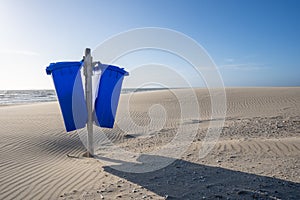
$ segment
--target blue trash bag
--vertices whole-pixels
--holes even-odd
[[[67,132],[71,131],[85,127],[88,117],[87,110],[82,82],[80,70],[84,62],[58,62],[56,63],[52,63],[45,69],[48,75],[52,74],[52,76],[54,83],[56,92],[61,110],[65,126]]]
[[[101,67],[101,75],[99,83],[98,92],[95,102],[95,106],[94,119],[96,125],[102,127],[109,128],[113,128],[114,123],[120,95],[123,80],[124,76],[126,76],[129,74],[124,69],[112,65],[108,65],[102,64]]]

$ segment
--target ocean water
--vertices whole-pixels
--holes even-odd
[[[22,104],[31,103],[43,102],[47,102],[56,101],[57,99],[56,94],[54,90],[0,90],[0,105]]]
[[[57,101],[57,98],[55,90],[0,90],[0,105],[24,104],[30,103],[45,102]],[[166,88],[137,88],[139,89],[131,88],[124,88],[121,93],[124,94],[135,92],[141,92],[159,90],[163,90]]]
[[[168,90],[168,88],[122,88],[122,89],[121,93],[124,94],[130,93],[143,92],[151,91],[164,90]]]

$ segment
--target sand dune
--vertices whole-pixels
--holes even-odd
[[[136,93],[131,96],[127,94],[121,96],[115,128],[111,130],[107,129],[104,133],[113,145],[134,153],[141,153],[142,157],[132,158],[134,160],[153,159],[152,151],[163,147],[175,137],[180,125],[186,132],[196,129],[196,134],[186,152],[182,152],[180,159],[165,168],[143,174],[128,173],[118,171],[104,161],[81,157],[85,149],[77,133],[84,136],[84,132],[65,133],[63,123],[57,102],[26,105],[6,106],[0,107],[0,150],[0,199],[145,199],[216,199],[220,198],[243,199],[259,198],[264,199],[300,199],[300,88],[232,88],[226,89],[227,101],[227,113],[224,125],[219,139],[210,153],[204,158],[199,159],[199,151],[210,123],[211,105],[208,89],[195,89],[199,106],[200,118],[188,117],[180,124],[182,118],[179,104],[192,105],[190,93],[184,89],[177,90],[184,97],[180,103],[171,91],[157,91]],[[96,149],[97,155],[109,158],[110,154],[104,144]],[[124,110],[128,98],[130,98],[130,116],[134,124],[130,124]],[[160,104],[163,108],[166,115],[164,119],[160,117],[162,107],[152,107],[157,112],[149,113],[149,109],[155,104]],[[106,140],[96,135],[95,139],[100,143]],[[121,122],[129,125],[122,129]],[[96,133],[101,130],[96,128]]]

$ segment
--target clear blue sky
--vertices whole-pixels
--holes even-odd
[[[191,37],[204,47],[216,63],[226,86],[300,86],[300,1],[294,0],[198,0],[193,1],[189,0],[108,0],[104,1],[98,0],[55,0],[49,1],[29,0],[25,1],[11,0],[1,0],[0,7],[0,22],[1,26],[0,39],[0,89],[33,89],[54,88],[50,77],[45,75],[45,68],[50,62],[81,59],[85,48],[89,47],[93,49],[107,38],[120,32],[134,28],[147,27],[160,27],[173,29]]]

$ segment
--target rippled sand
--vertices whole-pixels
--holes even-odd
[[[129,173],[116,170],[113,165],[126,165],[125,160],[110,160],[111,165],[107,162],[114,152],[108,152],[104,143],[95,150],[100,160],[83,157],[84,147],[76,132],[70,133],[65,132],[63,122],[57,102],[26,105],[6,106],[0,107],[0,199],[136,199],[216,199],[220,198],[241,199],[300,199],[300,87],[293,88],[234,88],[226,89],[227,103],[227,113],[220,137],[214,147],[206,157],[200,159],[199,154],[209,126],[212,121],[221,119],[210,119],[211,111],[210,95],[206,89],[195,89],[199,106],[199,118],[188,118],[181,121],[180,103],[171,91],[156,91],[136,93],[131,96],[127,94],[121,96],[115,129],[103,131],[113,145],[140,156],[130,158],[136,161],[138,165],[143,165],[143,160],[158,159],[162,157],[153,155],[153,151],[162,148],[176,136],[181,125],[186,133],[196,129],[196,134],[188,148],[176,161],[164,168],[146,173]],[[158,120],[146,131],[137,130],[129,121],[125,131],[117,124],[127,120],[124,108],[129,97],[130,115],[132,122],[140,127],[148,127],[152,120]],[[155,109],[164,109],[165,115],[164,119],[148,112],[151,106],[158,104],[162,106]],[[188,90],[181,89],[176,91],[185,97],[183,101],[185,106],[192,105],[192,100]],[[100,129],[95,129],[96,137]]]

